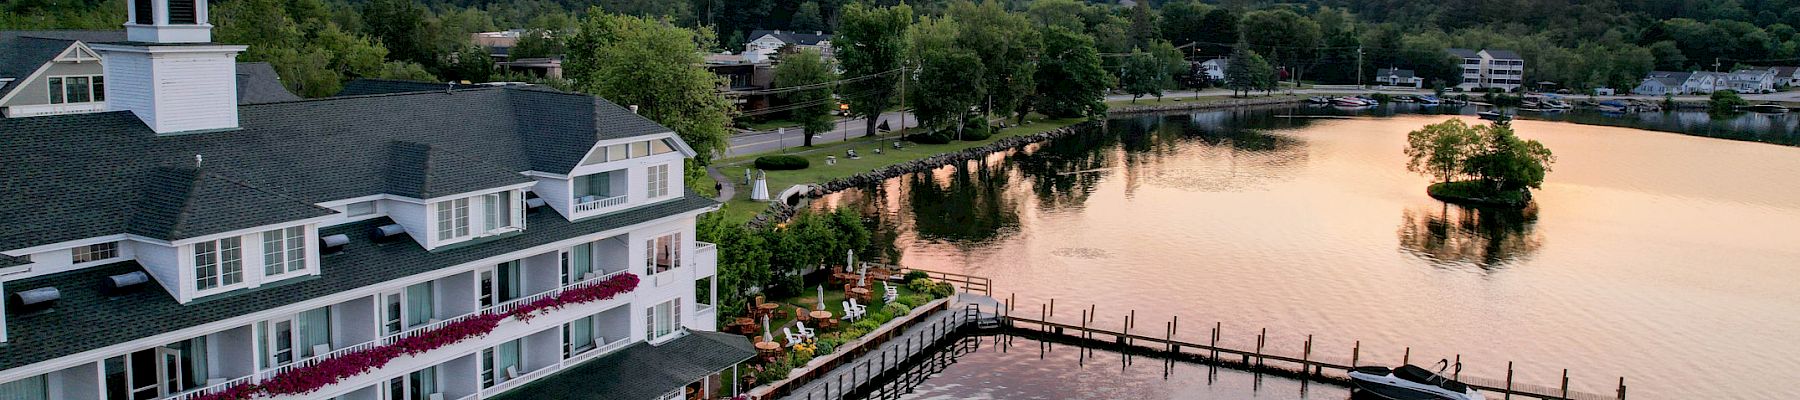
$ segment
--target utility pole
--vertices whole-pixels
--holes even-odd
[[[904,139],[908,116],[905,104],[906,99],[905,88],[905,84],[909,76],[906,72],[906,69],[903,65],[900,69],[900,77],[899,90],[900,94],[899,125],[899,139]]]
[[[1363,81],[1364,74],[1363,73],[1363,56],[1364,54],[1363,47],[1359,45],[1357,56],[1357,80],[1359,89],[1364,86]]]
[[[1721,69],[1721,63],[1719,58],[1715,57],[1715,61],[1714,65],[1715,69],[1715,72],[1721,72],[1720,67]]]

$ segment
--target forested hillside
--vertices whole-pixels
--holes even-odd
[[[1553,81],[1576,88],[1633,86],[1648,70],[1728,70],[1737,66],[1798,64],[1796,26],[1800,24],[1800,0],[1489,0],[1421,1],[1412,0],[1214,1],[1168,0],[1146,1],[1154,10],[1147,13],[1105,2],[1067,0],[999,0],[1003,8],[1028,15],[1035,23],[1060,25],[1090,35],[1102,53],[1125,53],[1162,39],[1182,47],[1189,57],[1224,56],[1240,39],[1278,68],[1285,68],[1306,80],[1328,83],[1355,83],[1359,69],[1367,80],[1378,67],[1412,68],[1431,80],[1454,81],[1458,69],[1442,51],[1446,47],[1511,49],[1527,58],[1527,81]],[[708,44],[725,49],[737,48],[751,29],[833,30],[846,0],[216,0],[214,18],[220,41],[257,44],[244,59],[271,61],[303,95],[329,94],[343,78],[362,76],[481,80],[493,79],[482,53],[469,51],[469,32],[520,28],[566,33],[592,7],[622,14],[669,17],[675,24],[716,31]],[[117,29],[124,16],[122,0],[4,0],[0,5],[0,29]],[[955,0],[908,0],[919,16],[942,15]],[[896,5],[899,0],[875,0],[875,5]],[[1122,68],[1122,63],[1109,59],[1109,69]]]

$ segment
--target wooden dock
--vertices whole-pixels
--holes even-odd
[[[1267,349],[1267,328],[1258,331],[1254,349],[1232,348],[1221,345],[1222,323],[1216,322],[1210,326],[1209,343],[1197,343],[1174,339],[1180,328],[1179,316],[1165,322],[1160,333],[1152,329],[1139,330],[1135,311],[1130,311],[1116,330],[1095,325],[1094,305],[1081,310],[1077,322],[1054,322],[1055,300],[1040,305],[1036,318],[1016,312],[1016,297],[1003,300],[998,319],[1004,333],[1023,334],[1037,338],[1082,346],[1205,364],[1226,366],[1261,373],[1273,373],[1310,381],[1322,381],[1347,384],[1346,372],[1360,365],[1372,365],[1362,361],[1360,341],[1350,350],[1348,359],[1328,357],[1315,352],[1312,335],[1308,335],[1300,355],[1275,354]],[[1605,395],[1569,390],[1568,370],[1563,369],[1561,382],[1555,386],[1534,385],[1514,381],[1512,362],[1508,362],[1506,379],[1495,379],[1460,375],[1459,371],[1449,372],[1453,378],[1488,394],[1489,399],[1500,399],[1625,400],[1627,391],[1624,378],[1620,377],[1615,395]],[[1400,362],[1410,364],[1410,346]],[[1458,355],[1454,365],[1460,365],[1461,361]]]

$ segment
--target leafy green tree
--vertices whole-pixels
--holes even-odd
[[[429,72],[421,65],[415,63],[400,61],[388,61],[382,65],[380,72],[375,77],[385,79],[430,82],[437,81],[440,79]]]
[[[224,43],[241,43],[252,44],[238,60],[269,62],[287,88],[302,96],[317,97],[333,95],[340,89],[343,81],[348,78],[383,76],[388,68],[385,61],[389,50],[366,37],[348,32],[326,19],[330,15],[314,2],[302,1],[286,2],[275,0],[235,0],[221,3],[210,11],[215,40]]]
[[[797,11],[792,15],[791,29],[798,31],[824,31],[828,29],[822,16],[819,4],[813,1],[809,1],[799,4]]]
[[[978,5],[969,1],[951,5],[947,15],[958,22],[958,34],[954,45],[980,57],[981,66],[977,84],[986,97],[977,104],[985,114],[999,114],[1003,116],[1020,109],[1019,105],[1027,99],[1035,88],[1033,77],[1041,45],[1037,30],[1024,15],[1006,11],[997,0],[988,0]]]
[[[508,56],[513,59],[552,57],[564,54],[566,50],[562,39],[555,36],[555,32],[540,28],[534,28],[523,32],[519,40],[508,52]]]
[[[674,130],[701,156],[693,159],[702,164],[708,162],[713,154],[725,148],[726,127],[729,123],[732,104],[717,90],[727,82],[702,67],[701,49],[712,42],[710,33],[675,26],[669,19],[623,16],[594,11],[584,17],[579,32],[568,39],[568,52],[564,64],[566,77],[575,82],[580,90],[609,100],[620,105],[638,105],[642,115]]]
[[[465,81],[476,83],[489,81],[494,73],[495,65],[487,50],[469,43],[456,51],[447,54],[440,68],[441,73],[445,79],[458,82]]]
[[[1550,150],[1535,140],[1520,140],[1509,125],[1490,125],[1483,128],[1479,152],[1467,161],[1465,169],[1469,174],[1475,177],[1494,193],[1508,192],[1539,188],[1554,161],[1554,157]]]
[[[1239,34],[1240,16],[1229,8],[1217,8],[1208,12],[1202,21],[1200,32],[1197,37],[1198,41],[1205,42],[1200,48],[1200,52],[1203,56],[1214,57],[1228,54],[1232,51],[1232,47],[1223,43],[1236,43],[1243,39]]]
[[[766,240],[769,235],[726,220],[722,212],[706,213],[698,219],[696,226],[697,239],[716,244],[718,251],[718,274],[719,302],[722,312],[735,314],[747,309],[752,288],[762,288],[769,284],[773,276],[770,265],[773,250]]]
[[[1031,2],[1027,10],[1027,14],[1038,26],[1058,26],[1076,32],[1083,32],[1087,30],[1087,25],[1082,16],[1085,6],[1081,3],[1074,0],[1038,0]]]
[[[873,7],[860,3],[854,3],[842,8],[839,27],[833,41],[834,53],[846,78],[865,78],[843,83],[841,95],[850,106],[850,112],[865,119],[867,136],[875,135],[878,116],[895,103],[898,81],[907,75],[899,73],[906,56],[906,29],[913,23],[912,9],[904,4],[891,7]]]
[[[1225,74],[1225,86],[1233,90],[1234,96],[1241,92],[1246,96],[1253,90],[1272,91],[1275,85],[1275,77],[1273,67],[1256,52],[1249,49],[1247,45],[1240,43],[1233,52],[1227,64]]]
[[[1139,48],[1147,47],[1156,40],[1161,39],[1157,18],[1157,12],[1148,5],[1141,3],[1130,8],[1129,32],[1132,45]]]
[[[908,94],[920,124],[940,128],[953,125],[960,133],[968,113],[985,95],[979,79],[984,73],[981,58],[972,51],[957,46],[956,42],[962,28],[956,20],[948,18],[934,18],[926,17],[913,26],[909,33],[912,63],[918,70],[913,75]]]
[[[1480,131],[1458,119],[1451,119],[1441,123],[1431,124],[1407,134],[1408,144],[1404,151],[1409,160],[1406,167],[1408,171],[1431,176],[1437,182],[1452,182],[1463,174],[1466,162],[1475,154],[1481,139]]]
[[[1103,68],[1092,38],[1061,26],[1050,26],[1045,28],[1042,35],[1044,48],[1036,74],[1037,94],[1034,106],[1039,112],[1052,117],[1061,118],[1102,116],[1106,111],[1103,92],[1112,85],[1111,77]]]
[[[783,99],[791,106],[795,108],[789,111],[790,118],[801,123],[804,130],[803,146],[811,147],[813,136],[830,131],[833,124],[831,113],[837,108],[836,102],[832,100],[832,86],[827,84],[838,79],[831,66],[825,62],[820,52],[813,49],[804,49],[793,55],[785,56],[775,70],[774,84],[775,88],[792,88],[811,87],[812,89],[800,90],[782,93]]]
[[[1170,78],[1166,70],[1153,55],[1139,51],[1131,54],[1126,58],[1120,80],[1122,88],[1131,95],[1134,104],[1138,98],[1148,95],[1161,97],[1163,88],[1169,85]]]
[[[1160,8],[1161,20],[1159,28],[1163,38],[1172,43],[1179,46],[1201,42],[1214,41],[1206,32],[1206,16],[1215,9],[1212,6],[1195,0],[1186,0],[1167,3]],[[1229,42],[1236,39],[1232,38]]]
[[[1151,44],[1148,51],[1169,79],[1163,88],[1175,88],[1179,84],[1188,80],[1188,76],[1192,73],[1192,66],[1182,51],[1167,41],[1159,40]]]
[[[1246,34],[1243,39],[1259,54],[1268,54],[1268,60],[1278,65],[1289,67],[1297,73],[1293,76],[1296,81],[1300,80],[1307,65],[1316,59],[1321,37],[1320,27],[1316,22],[1287,9],[1273,9],[1249,12],[1245,14],[1241,23],[1244,32],[1256,32],[1252,35]]]
[[[429,10],[415,0],[370,0],[363,8],[362,16],[364,20],[374,22],[368,25],[369,33],[388,49],[393,59],[418,63],[431,67],[437,65],[436,52],[432,50],[431,36],[427,29],[427,18],[431,15]]]
[[[1743,99],[1737,92],[1730,90],[1719,90],[1712,93],[1709,100],[1709,112],[1717,114],[1737,113],[1739,107],[1750,105],[1747,100]]]

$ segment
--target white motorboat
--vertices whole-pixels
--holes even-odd
[[[1434,373],[1423,368],[1409,364],[1396,368],[1373,366],[1358,367],[1350,371],[1348,375],[1355,387],[1363,392],[1392,400],[1486,400],[1481,393],[1465,384],[1441,375],[1444,368],[1449,366],[1448,361],[1440,361],[1439,373]]]

